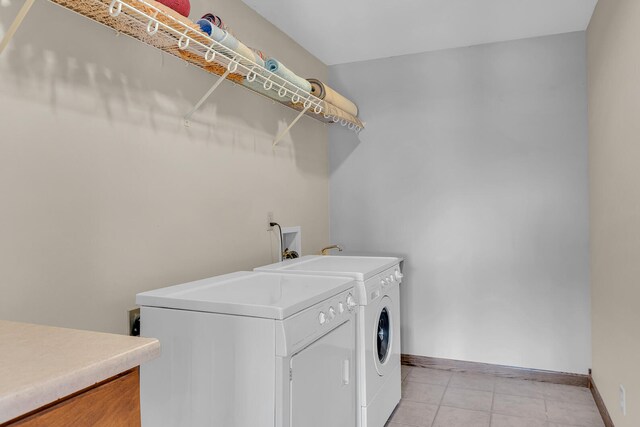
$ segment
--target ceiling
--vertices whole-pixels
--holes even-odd
[[[501,41],[511,40],[585,30],[598,0],[344,0],[242,0],[247,4],[294,39],[323,62],[329,65]]]

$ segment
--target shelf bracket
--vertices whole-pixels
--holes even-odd
[[[26,0],[17,15],[0,42],[0,54],[2,53],[9,43],[22,23],[24,19],[28,13],[35,0]]]
[[[303,115],[310,109],[311,105],[310,105],[306,107],[305,107],[291,123],[288,127],[278,134],[278,135],[273,142],[272,147],[273,149],[278,144],[280,140],[284,137]]]
[[[184,125],[189,128],[190,125],[190,118],[211,95],[219,86],[225,79],[230,73],[230,69],[227,69],[224,74],[222,74],[209,90],[205,94],[196,104],[184,117]]]

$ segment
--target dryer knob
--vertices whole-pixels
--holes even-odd
[[[387,284],[386,279],[382,279],[380,282],[382,286],[386,286]]]
[[[355,308],[357,304],[356,303],[352,295],[350,293],[347,297],[346,301],[348,310],[351,311]]]
[[[332,307],[330,307],[329,310],[329,320],[334,319],[336,314],[335,311],[336,310]]]
[[[320,312],[318,316],[319,323],[322,325],[322,324],[326,323],[327,320],[326,315],[324,312]]]
[[[399,280],[403,278],[403,274],[398,270],[396,270],[395,273],[395,277]]]
[[[396,281],[395,280],[395,276],[394,275],[390,275],[389,277],[389,281],[392,282]]]
[[[344,312],[345,308],[343,303],[341,302],[339,302],[338,306],[338,310],[341,315]]]

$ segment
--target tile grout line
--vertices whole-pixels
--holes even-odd
[[[492,400],[490,410],[490,418],[489,427],[491,427],[491,426],[493,422],[493,418],[494,412],[493,413],[495,398],[496,393],[495,388],[495,383],[494,386],[492,394]]]
[[[548,412],[547,402],[546,397],[543,389],[543,399],[545,410],[545,419],[547,423],[547,425],[550,425],[550,420]]]
[[[495,386],[496,380],[494,377],[492,383],[492,388],[490,392],[492,393],[492,399],[491,408],[488,412],[489,418],[489,425],[486,427],[490,427],[491,423],[492,415],[493,400],[495,395]],[[482,393],[483,392],[487,392],[490,390],[485,390],[478,388],[472,388],[468,386],[458,386],[452,388],[457,388],[463,390]],[[448,382],[446,387],[445,392],[451,387],[451,382],[456,372],[453,372]],[[486,410],[482,410],[465,408],[456,408],[462,410],[478,412],[487,412]],[[444,398],[444,393],[441,401],[442,402]],[[491,377],[493,376],[487,375],[485,377]],[[479,375],[485,376],[483,373]]]
[[[433,420],[430,425],[430,427],[434,426],[441,407],[444,399],[444,397],[449,387],[449,385],[453,376],[453,372],[447,381],[447,383],[444,388],[443,393],[441,397],[435,414]]]

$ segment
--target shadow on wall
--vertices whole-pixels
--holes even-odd
[[[5,82],[0,88],[3,98],[12,97],[48,105],[54,114],[59,109],[70,110],[83,115],[105,117],[109,122],[134,124],[184,136],[191,140],[204,140],[252,151],[267,151],[258,146],[271,146],[272,139],[295,118],[296,112],[237,87],[230,81],[224,82],[192,118],[192,127],[185,128],[182,121],[183,117],[218,78],[176,58],[96,23],[48,2],[36,2],[12,42],[0,58],[0,72]],[[294,144],[306,144],[308,128],[294,126],[274,155],[297,156]],[[8,28],[21,6],[20,2],[3,0],[0,6],[0,36]],[[327,172],[317,168],[313,160],[296,157],[296,164],[306,172],[321,174]],[[312,122],[314,132],[321,132],[323,124]]]
[[[347,132],[337,127],[329,129],[329,154],[330,158],[329,167],[329,172],[331,176],[334,173],[359,146],[362,137],[355,132]]]

